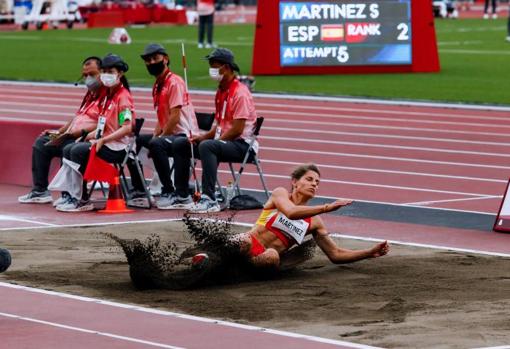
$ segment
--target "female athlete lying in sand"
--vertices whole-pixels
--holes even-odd
[[[335,211],[342,207],[351,204],[352,200],[339,199],[332,203],[322,205],[310,206],[305,206],[315,195],[318,189],[320,180],[320,172],[315,164],[304,164],[295,169],[291,176],[292,184],[292,189],[290,193],[283,187],[276,188],[269,199],[265,204],[263,210],[256,223],[249,232],[235,236],[240,241],[243,254],[247,255],[251,263],[257,267],[279,268],[280,264],[280,256],[285,253],[295,244],[301,245],[306,235],[311,235],[317,244],[332,262],[336,264],[352,262],[368,258],[379,257],[388,254],[389,246],[386,241],[378,244],[369,249],[363,250],[351,250],[338,247],[329,234],[319,214]],[[197,266],[208,260],[206,252],[193,256],[193,265]]]

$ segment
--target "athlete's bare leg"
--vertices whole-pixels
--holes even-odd
[[[255,267],[266,268],[278,268],[280,264],[280,259],[279,254],[276,250],[272,248],[267,248],[263,253],[259,255],[254,257],[250,257],[250,261]],[[244,234],[239,234],[234,237],[234,240],[239,242],[240,249],[242,253],[249,256],[252,245],[251,237],[249,233],[242,233]]]
[[[278,268],[280,264],[280,259],[279,254],[276,250],[272,248],[268,248],[261,254],[255,257],[250,258],[251,263],[255,266],[257,267],[266,268]]]

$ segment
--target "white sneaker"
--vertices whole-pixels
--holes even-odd
[[[209,213],[222,211],[217,201],[210,198],[206,195],[202,195],[199,201],[193,205],[190,209],[191,212],[196,213]]]
[[[498,17],[497,13],[493,13],[492,15],[492,19],[497,19]]]
[[[198,45],[197,45],[199,49],[203,49],[204,48],[204,44],[202,43],[198,43]]]
[[[176,198],[175,193],[171,192],[173,193],[163,193],[157,201],[155,206],[159,209],[170,209],[171,207],[174,203]]]
[[[489,14],[484,14],[483,17],[483,19],[489,19]]]
[[[53,200],[49,191],[47,190],[43,192],[39,192],[32,190],[32,191],[25,195],[18,197],[18,202],[23,203],[36,203],[43,204],[52,202]]]
[[[193,202],[192,198],[188,195],[187,197],[181,197],[177,195],[175,197],[173,205],[172,205],[166,209],[186,210],[188,210],[192,208],[194,203]]]
[[[80,200],[71,197],[67,202],[63,204],[56,207],[57,210],[63,212],[81,212],[90,211],[94,210],[94,206],[90,200]]]
[[[149,206],[149,200],[145,192],[141,192],[135,191],[131,193],[131,197],[127,202],[128,206],[138,207],[143,208],[148,208]],[[150,198],[150,203],[151,205],[155,205],[155,201],[153,197],[151,195]]]
[[[64,192],[63,192],[61,197],[54,201],[53,202],[53,207],[56,207],[61,205],[65,203],[69,200],[70,195],[68,193]]]

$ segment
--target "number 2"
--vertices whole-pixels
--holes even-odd
[[[407,24],[405,23],[401,23],[397,26],[397,30],[401,31],[397,38],[397,40],[401,40],[404,41],[409,39],[409,35],[408,34],[409,28]]]

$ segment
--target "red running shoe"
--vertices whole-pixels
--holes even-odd
[[[201,269],[205,268],[208,265],[209,261],[209,256],[205,253],[198,253],[192,257],[192,261],[191,266],[192,264],[192,268]]]

